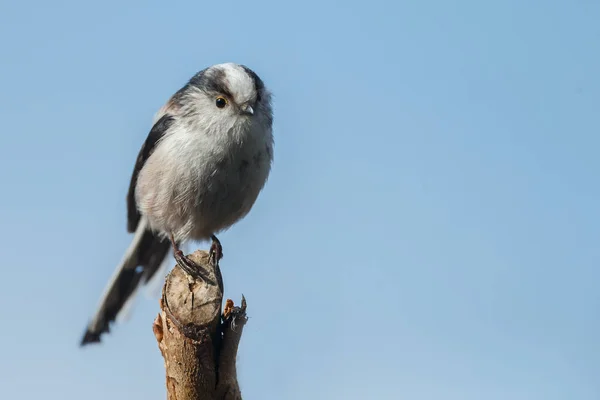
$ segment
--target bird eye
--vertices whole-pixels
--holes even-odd
[[[219,108],[223,108],[227,105],[228,101],[223,97],[217,97],[216,102],[216,106]]]

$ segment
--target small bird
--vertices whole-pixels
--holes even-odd
[[[198,271],[194,263],[183,254],[179,246],[192,240],[211,240],[211,261],[218,263],[222,255],[222,248],[216,234],[230,227],[248,214],[268,179],[273,159],[273,146],[271,94],[257,74],[242,64],[224,63],[211,66],[195,74],[157,113],[148,136],[139,153],[133,171],[127,196],[127,231],[134,234],[131,243],[105,290],[95,314],[89,323],[81,341],[81,345],[98,342],[139,286],[148,282],[156,273],[172,247],[177,264],[188,274],[197,277]]]

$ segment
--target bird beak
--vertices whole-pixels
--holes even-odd
[[[251,106],[247,104],[247,105],[242,106],[242,112],[246,114],[252,115],[254,114],[254,110]]]

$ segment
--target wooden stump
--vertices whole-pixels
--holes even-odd
[[[200,267],[203,280],[191,278],[177,266],[166,277],[160,302],[161,311],[154,322],[153,329],[159,348],[164,359],[166,372],[167,400],[242,400],[237,378],[236,367],[236,354],[246,320],[246,300],[242,297],[241,307],[235,307],[232,301],[228,299],[222,314],[223,286],[220,270],[211,263],[207,252],[199,250],[187,256]]]

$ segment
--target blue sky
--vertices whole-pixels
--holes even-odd
[[[226,61],[245,63],[259,73],[275,95],[275,162],[270,180],[249,216],[220,237],[226,255],[222,264],[227,298],[248,298],[250,319],[241,344],[238,365],[243,394],[248,399],[455,399],[465,400],[600,399],[599,185],[600,107],[600,3],[591,0],[482,2],[474,1],[221,2],[1,1],[0,6],[0,116],[2,120],[0,155],[0,210],[2,262],[0,386],[8,399],[144,399],[165,397],[163,364],[150,327],[159,308],[156,299],[141,295],[129,322],[116,326],[101,346],[79,349],[78,341],[104,287],[132,237],[125,230],[125,196],[133,164],[155,111],[200,68]]]

